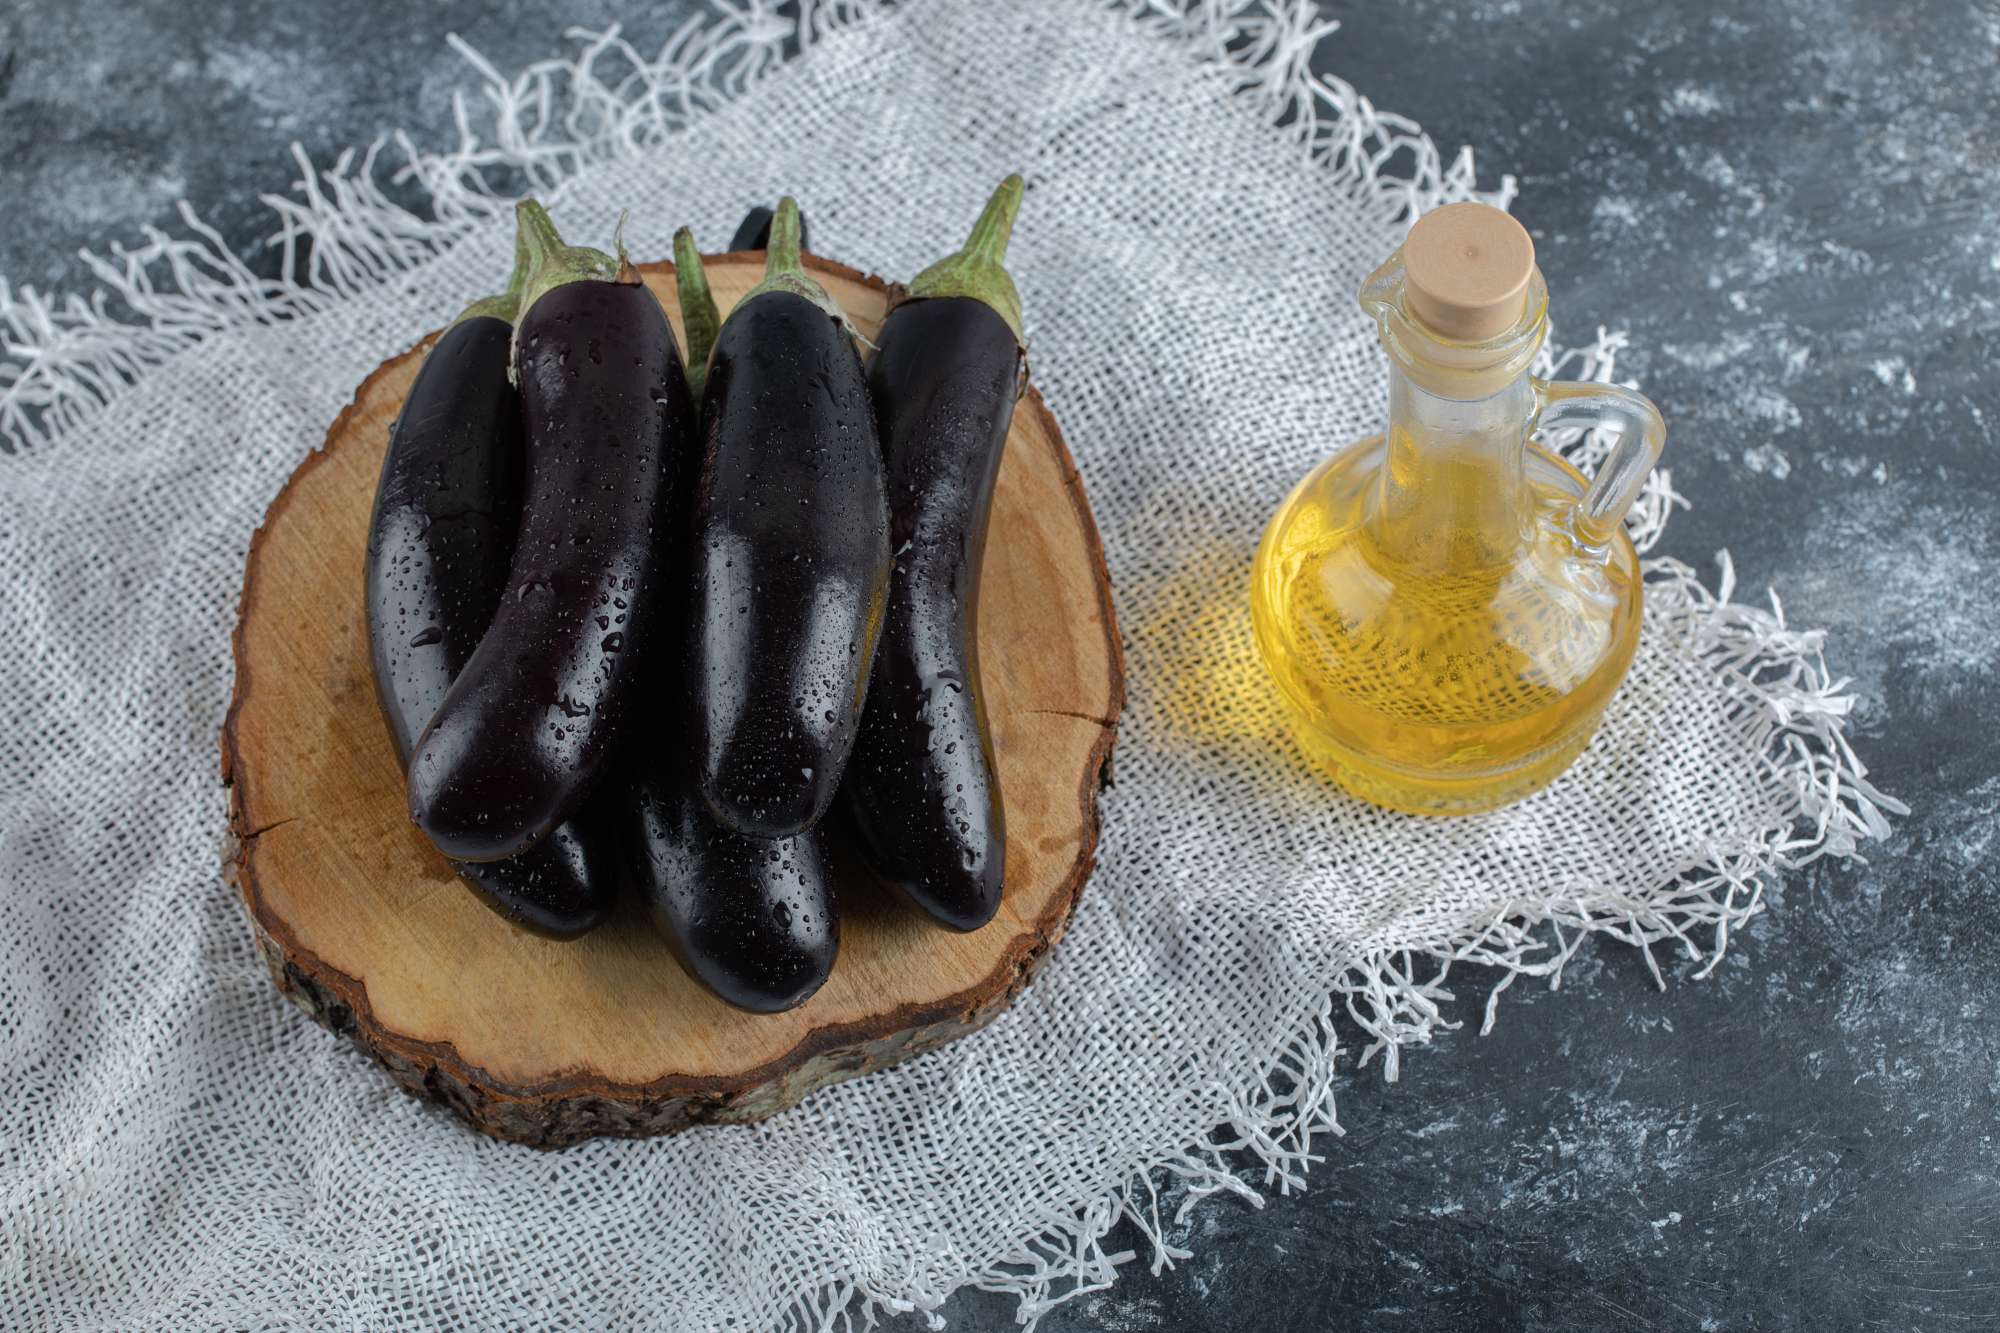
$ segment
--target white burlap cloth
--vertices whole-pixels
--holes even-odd
[[[1155,1190],[1177,1175],[1203,1194],[1296,1187],[1334,1122],[1336,1030],[1386,1058],[1432,1034],[1453,959],[1550,976],[1590,931],[1715,959],[1775,869],[1885,833],[1884,809],[1841,735],[1850,698],[1822,666],[1819,636],[1701,585],[1679,564],[1653,563],[1644,646],[1596,744],[1546,795],[1487,817],[1430,823],[1362,807],[1313,774],[1283,735],[1251,649],[1245,576],[1264,519],[1298,474],[1383,415],[1384,365],[1352,294],[1421,207],[1473,192],[1469,161],[1446,164],[1416,128],[1309,74],[1313,6],[1270,0],[808,2],[802,33],[759,0],[682,31],[658,57],[583,35],[578,56],[468,91],[456,151],[343,158],[273,205],[312,255],[299,282],[257,282],[199,227],[99,265],[112,304],[58,306],[0,286],[0,699],[0,1283],[0,1323],[13,1328],[808,1328],[874,1309],[934,1309],[965,1283],[1019,1293],[1025,1317],[1115,1276],[1101,1237],[1129,1216],[1167,1258]],[[635,254],[662,257],[682,220],[715,248],[746,204],[796,192],[822,251],[889,275],[910,275],[968,222],[993,182],[1018,167],[1032,184],[1013,248],[1039,380],[1075,449],[1105,536],[1132,684],[1099,864],[1069,936],[1036,982],[990,1030],[892,1071],[826,1091],[770,1123],[545,1155],[488,1141],[415,1099],[277,997],[218,864],[225,823],[214,741],[231,682],[228,644],[246,543],[266,504],[372,367],[448,317],[507,268],[511,213],[480,181],[543,192],[572,236],[604,239],[622,210]],[[433,198],[421,220],[391,205],[374,182],[407,165]],[[1673,497],[1661,480],[1641,507],[1640,536],[1655,536]],[[1569,371],[1608,375],[1617,337],[1601,337]]]

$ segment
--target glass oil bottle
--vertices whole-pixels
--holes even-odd
[[[1363,285],[1360,305],[1376,319],[1391,368],[1387,430],[1341,451],[1308,474],[1273,515],[1254,561],[1252,603],[1257,648],[1279,688],[1303,746],[1353,795],[1399,811],[1440,815],[1484,811],[1520,799],[1552,781],[1586,747],[1631,662],[1639,635],[1643,591],[1637,558],[1622,522],[1665,443],[1665,423],[1647,398],[1612,385],[1542,382],[1528,372],[1547,330],[1547,293],[1526,231],[1508,215],[1483,204],[1454,204],[1420,218],[1401,249]],[[1594,482],[1529,439],[1537,429],[1607,430],[1616,441]]]

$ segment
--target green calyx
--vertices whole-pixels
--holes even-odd
[[[846,320],[839,306],[821,286],[805,274],[801,258],[799,210],[795,198],[786,196],[780,200],[770,227],[765,273],[762,281],[744,295],[742,305],[767,292],[786,292],[806,299],[845,326]]]
[[[519,313],[521,298],[532,264],[524,232],[517,225],[514,265],[506,288],[503,293],[478,299],[470,303],[453,323],[461,323],[475,318],[490,317],[512,324]]]
[[[720,318],[690,227],[681,227],[674,236],[674,258],[678,299],[687,345],[686,375],[692,396],[699,402],[720,325]]]
[[[501,294],[482,298],[469,303],[454,321],[454,325],[477,318],[488,317],[495,318],[512,325],[519,309],[519,300],[517,295]]]
[[[623,257],[622,244],[618,260],[594,248],[565,246],[545,208],[534,199],[524,199],[516,205],[518,234],[530,266],[519,299],[519,312],[524,315],[542,296],[560,286],[579,281],[638,282],[637,273]]]
[[[989,198],[964,248],[924,269],[907,288],[907,300],[962,296],[983,302],[998,313],[1013,332],[1018,345],[1025,348],[1020,297],[1003,261],[1024,191],[1023,177],[1017,172],[1007,177]]]

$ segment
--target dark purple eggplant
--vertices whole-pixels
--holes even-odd
[[[861,729],[843,785],[843,802],[866,861],[900,893],[947,927],[972,931],[992,919],[1000,903],[1005,861],[1004,813],[983,699],[975,630],[979,574],[994,484],[1022,380],[1023,348],[1018,294],[1004,266],[1004,254],[1023,189],[1017,174],[995,191],[964,249],[921,273],[883,325],[868,377],[887,467],[894,557],[883,634],[877,650]]]
[[[701,419],[704,458],[695,494],[688,660],[688,738],[697,759],[696,785],[712,813],[733,831],[759,837],[788,837],[816,825],[831,804],[852,747],[880,625],[889,560],[883,469],[865,377],[852,335],[832,300],[800,267],[796,203],[787,197],[774,218],[764,280],[737,305],[721,329],[706,379]]]
[[[756,206],[748,210],[732,237],[728,250],[733,251],[767,250],[774,215],[773,210],[762,206]],[[799,246],[803,252],[810,249],[807,221],[802,211],[798,220]]]
[[[514,343],[528,449],[520,526],[501,607],[416,746],[408,777],[411,815],[441,851],[457,859],[484,861],[514,856],[543,839],[582,803],[607,766],[628,707],[641,687],[648,640],[673,618],[675,597],[660,598],[658,584],[678,581],[680,570],[663,578],[657,556],[693,442],[693,405],[674,338],[662,310],[628,263],[591,250],[564,247],[540,205],[524,200],[519,216],[534,262]]]
[[[633,775],[629,800],[635,845],[628,859],[638,895],[647,903],[655,924],[688,974],[727,1003],[755,1012],[777,1012],[804,1002],[828,977],[837,952],[838,924],[831,882],[817,829],[778,840],[754,839],[727,829],[716,820],[697,792],[691,755],[662,735],[652,745],[634,746],[627,763]],[[701,373],[717,335],[717,314],[691,234],[684,228],[675,237],[675,265],[692,378]],[[679,710],[664,710],[655,727],[679,722]],[[675,692],[679,682],[667,673],[660,680],[662,694]]]
[[[365,570],[367,616],[377,696],[400,763],[407,764],[417,738],[480,640],[501,598],[518,519],[524,442],[518,395],[507,377],[513,326],[523,272],[519,266],[508,294],[475,303],[443,334],[425,359],[391,434],[376,492]],[[616,849],[586,813],[556,829],[546,843],[511,860],[479,864],[453,863],[461,879],[506,919],[541,934],[567,939],[585,933],[606,918],[612,897]]]
[[[634,786],[638,846],[632,859],[640,891],[658,929],[687,973],[724,1001],[752,1012],[769,1013],[796,1007],[818,990],[832,970],[838,945],[838,919],[819,829],[779,839],[750,838],[717,823],[695,791],[691,773],[678,753],[657,772],[641,778]]]

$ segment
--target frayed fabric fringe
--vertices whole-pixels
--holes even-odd
[[[0,284],[0,448],[10,453],[52,448],[129,384],[211,333],[302,317],[428,261],[527,191],[556,196],[580,168],[645,152],[711,111],[753,93],[761,82],[835,33],[925,1],[806,0],[789,16],[768,0],[714,0],[714,13],[686,22],[650,57],[612,31],[569,33],[577,52],[506,76],[456,37],[452,44],[481,77],[475,92],[453,98],[456,145],[429,152],[401,132],[318,167],[295,145],[300,177],[289,196],[269,196],[280,277],[259,277],[184,203],[180,234],[148,229],[142,245],[83,256],[102,289],[60,300]],[[1664,985],[1654,946],[1668,945],[1712,971],[1734,932],[1761,909],[1768,876],[1888,834],[1886,815],[1907,809],[1873,788],[1843,733],[1854,696],[1825,667],[1819,633],[1790,628],[1774,595],[1769,610],[1733,603],[1734,572],[1723,552],[1719,587],[1711,594],[1687,566],[1665,558],[1647,562],[1649,608],[1731,684],[1737,722],[1794,794],[1786,818],[1749,846],[1717,847],[1670,892],[1631,899],[1607,888],[1582,889],[1562,911],[1501,917],[1455,939],[1358,945],[1333,991],[1290,1032],[1279,1057],[1251,1086],[1225,1090],[1231,1110],[1218,1129],[1160,1157],[1084,1208],[1050,1214],[1008,1254],[957,1256],[958,1283],[1017,1296],[1026,1326],[1063,1301],[1108,1287],[1133,1252],[1107,1252],[1103,1239],[1123,1220],[1146,1238],[1154,1271],[1189,1256],[1172,1234],[1197,1201],[1223,1192],[1260,1205],[1264,1192],[1301,1189],[1320,1135],[1341,1133],[1335,1114],[1336,1002],[1370,1040],[1360,1062],[1378,1057],[1393,1081],[1402,1049],[1455,1025],[1442,1016],[1452,967],[1467,962],[1498,968],[1481,1031],[1490,1030],[1499,996],[1521,976],[1557,984],[1585,938],[1601,934],[1638,947]],[[1388,227],[1443,201],[1479,197],[1506,206],[1515,183],[1479,191],[1469,150],[1446,160],[1414,122],[1377,109],[1343,80],[1311,72],[1313,51],[1336,29],[1309,0],[1109,0],[1146,31],[1182,45],[1298,148],[1302,165]],[[851,1328],[883,1311],[937,1311],[952,1291],[842,1282],[800,1296],[789,1321],[796,1328]],[[1610,380],[1624,335],[1600,330],[1596,341],[1561,355],[1545,352],[1538,373]],[[1655,543],[1678,497],[1663,470],[1648,482],[1629,529],[1642,551]],[[1586,470],[1602,458],[1602,441],[1556,440]],[[389,189],[415,185],[425,200],[421,214],[390,198]]]
[[[264,195],[276,221],[277,278],[256,275],[184,201],[179,235],[149,227],[141,245],[81,256],[101,286],[92,296],[57,298],[0,283],[0,450],[22,450],[48,443],[104,405],[124,383],[213,332],[304,315],[426,261],[514,202],[495,179],[522,191],[559,197],[564,182],[587,165],[644,153],[703,115],[752,93],[763,80],[838,31],[880,19],[923,0],[805,0],[794,19],[771,0],[715,1],[715,13],[687,20],[649,57],[618,32],[569,31],[576,55],[538,62],[509,78],[456,36],[450,42],[482,78],[476,92],[453,95],[456,146],[429,152],[400,131],[319,167],[294,143],[300,175],[289,195]],[[1377,110],[1344,82],[1309,71],[1313,49],[1336,28],[1302,0],[1113,0],[1147,31],[1185,44],[1296,141],[1303,155],[1374,214],[1408,218],[1437,201],[1476,194],[1469,149],[1447,164],[1413,121]],[[423,193],[423,214],[389,197],[388,188],[414,185]],[[1478,195],[1505,206],[1515,191],[1510,177],[1499,190]]]

